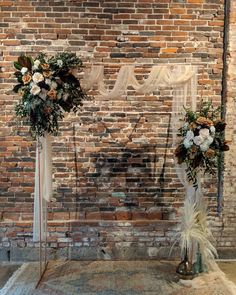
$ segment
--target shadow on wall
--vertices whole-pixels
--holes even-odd
[[[165,132],[158,134],[157,129],[151,130],[144,129],[146,123],[148,125],[148,117],[140,116],[133,128],[125,140],[119,142],[114,135],[123,135],[123,131],[116,129],[114,133],[104,125],[102,130],[100,121],[96,128],[101,130],[100,136],[104,140],[98,152],[90,152],[89,156],[85,152],[81,152],[80,147],[81,143],[77,141],[75,126],[73,132],[75,170],[76,178],[76,211],[79,217],[81,212],[85,212],[85,218],[90,219],[146,219],[170,219],[174,211],[172,207],[170,199],[171,195],[175,190],[171,185],[173,173],[171,159],[173,156],[170,151],[170,114],[161,114],[165,116]],[[89,158],[90,168],[83,174],[84,184],[81,180],[78,159]]]

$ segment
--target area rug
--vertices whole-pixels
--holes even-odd
[[[39,276],[39,263],[23,263],[21,267],[16,270],[4,286],[0,291],[0,295],[32,295],[38,282]]]
[[[39,288],[34,294],[40,295],[44,294],[57,295],[146,295],[236,295],[236,286],[226,278],[225,274],[216,266],[213,271],[208,274],[201,275],[191,281],[185,281],[179,280],[175,273],[175,263],[151,261],[134,261],[130,262],[126,261],[118,262],[119,261],[87,262],[79,262],[72,261],[68,262],[54,262],[50,263],[44,278]]]

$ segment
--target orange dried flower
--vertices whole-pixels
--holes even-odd
[[[50,64],[45,63],[40,66],[45,70],[48,70],[50,66],[48,65]]]
[[[207,118],[203,117],[199,117],[196,121],[197,124],[202,125],[209,126],[209,127],[214,125],[213,121]]]
[[[196,128],[197,128],[197,126],[195,122],[193,122],[189,124],[189,128],[192,130]]]
[[[205,156],[209,158],[216,156],[215,155],[215,150],[214,150],[210,148],[205,152]]]
[[[190,154],[189,155],[190,159],[194,159],[196,155],[196,154],[198,151],[198,147],[194,145],[191,147]]]
[[[53,100],[55,100],[57,96],[57,91],[53,89],[51,89],[51,90],[47,92],[47,95]]]
[[[24,84],[28,84],[32,79],[32,76],[31,75],[27,73],[28,74],[25,74],[22,78],[22,80]]]
[[[50,77],[52,74],[52,72],[50,71],[44,71],[43,74],[44,77]]]

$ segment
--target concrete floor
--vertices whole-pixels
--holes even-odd
[[[1,263],[0,266],[0,289],[1,289],[12,275],[20,266],[20,264],[5,263]]]
[[[25,293],[24,285],[31,280],[30,274],[35,271],[35,264],[29,264],[26,275],[22,274],[19,279],[19,288],[21,286],[21,290],[19,293],[14,291],[14,295],[74,295],[78,294],[83,295],[217,295],[228,295],[236,293],[230,293],[226,287],[228,282],[222,281],[215,276],[205,275],[194,280],[194,286],[187,286],[181,284],[175,272],[177,262],[157,261],[92,261],[88,262],[70,261],[50,261],[44,276],[37,290]],[[0,266],[0,290],[13,273],[19,268],[19,264],[2,263]],[[221,270],[225,272],[228,278],[236,284],[236,262],[228,261],[222,261],[218,263]]]
[[[230,280],[236,284],[236,261],[219,261],[218,264],[221,270],[225,273],[229,280]]]

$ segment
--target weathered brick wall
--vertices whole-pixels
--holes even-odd
[[[235,152],[235,143],[236,145],[235,136],[235,130],[236,126],[235,115],[235,105],[236,89],[235,85],[236,77],[236,73],[235,69],[236,63],[236,47],[235,43],[236,33],[236,1],[230,1],[229,28],[229,39],[228,52],[227,56],[228,56],[227,62],[228,68],[227,74],[226,103],[226,119],[227,125],[226,134],[226,138],[230,143],[230,151],[225,154],[225,164],[224,187],[224,204],[223,225],[223,229],[221,233],[220,246],[227,250],[229,255],[235,257],[236,253],[236,238],[236,201],[235,194],[236,196],[235,175],[235,163],[236,159]]]
[[[102,1],[90,0],[84,1],[76,0],[16,1],[0,1],[0,66],[1,98],[0,121],[1,143],[0,150],[1,168],[0,189],[1,195],[0,202],[2,225],[0,232],[3,259],[10,255],[12,259],[24,259],[26,246],[34,248],[32,241],[32,221],[35,144],[29,136],[27,127],[17,123],[13,109],[18,97],[13,95],[11,90],[14,82],[12,62],[22,53],[36,55],[42,51],[50,54],[65,50],[76,52],[83,57],[85,66],[89,67],[93,63],[103,63],[105,67],[106,82],[109,87],[113,87],[120,64],[135,63],[137,77],[147,77],[153,64],[169,62],[176,63],[190,63],[199,65],[199,92],[213,100],[216,105],[220,103],[222,68],[222,54],[224,15],[224,0],[162,0]],[[54,139],[53,152],[54,202],[50,203],[49,216],[49,245],[53,255],[69,255],[69,250],[73,252],[71,258],[100,258],[109,255],[113,258],[151,258],[167,256],[166,250],[171,245],[177,229],[176,218],[183,201],[183,190],[174,172],[170,132],[170,116],[172,101],[171,89],[163,89],[149,96],[137,96],[130,89],[126,96],[113,100],[103,100],[94,91],[92,99],[85,102],[81,116],[68,116],[61,125],[60,134]],[[209,197],[213,229],[219,246],[231,246],[228,235],[222,240],[218,230],[223,225],[216,213],[216,190],[213,185],[205,191]],[[210,183],[216,184],[214,178]]]

